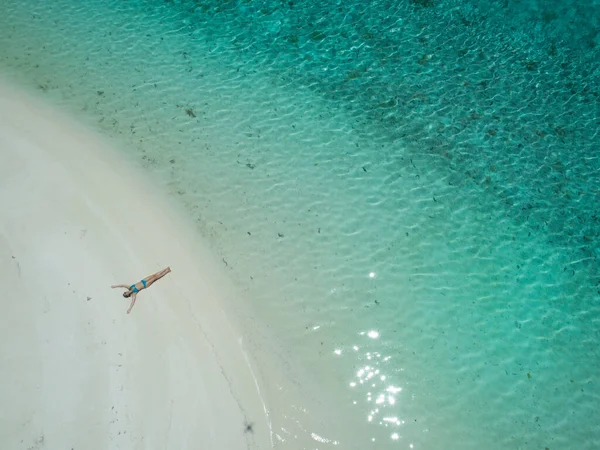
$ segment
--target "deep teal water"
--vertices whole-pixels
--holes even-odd
[[[597,428],[598,393],[599,231],[599,6],[597,2],[433,1],[371,2],[161,2],[157,1],[83,2],[64,0],[50,4],[6,1],[0,20],[0,62],[2,70],[122,143],[126,156],[139,162],[187,210],[246,296],[239,305],[267,387],[278,448],[303,448],[596,449],[600,440]],[[273,352],[277,367],[267,366],[260,354]]]

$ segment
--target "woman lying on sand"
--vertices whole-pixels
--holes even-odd
[[[144,278],[139,282],[130,286],[122,284],[110,286],[113,288],[117,288],[122,287],[128,290],[122,294],[125,298],[132,297],[131,303],[129,308],[126,313],[129,314],[135,303],[137,294],[142,290],[152,285],[154,282],[163,277],[171,271],[170,267],[168,267],[154,274]]]

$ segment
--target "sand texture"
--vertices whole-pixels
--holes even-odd
[[[229,299],[236,294],[213,261],[214,257],[162,198],[103,141],[73,121],[5,83],[0,83],[0,335],[0,449],[259,449],[272,447],[270,428],[251,363],[228,306]],[[132,283],[169,265],[173,271],[140,295],[130,315],[125,314],[130,301],[122,297],[122,289],[110,289],[113,284]]]

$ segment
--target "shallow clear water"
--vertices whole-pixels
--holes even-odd
[[[598,418],[600,274],[599,213],[600,186],[599,135],[599,3],[486,1],[471,5],[452,1],[354,2],[259,2],[59,1],[51,3],[5,1],[0,19],[0,62],[2,70],[111,135],[185,207],[245,295],[238,306],[248,326],[246,339],[260,365],[265,351],[273,363],[261,366],[278,448],[595,449],[600,445]]]

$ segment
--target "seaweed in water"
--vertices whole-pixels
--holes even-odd
[[[416,6],[426,8],[430,8],[434,6],[435,6],[435,4],[434,0],[410,0],[410,3]]]
[[[325,39],[326,37],[326,36],[323,32],[316,30],[311,33],[311,39],[314,41],[321,41]]]

